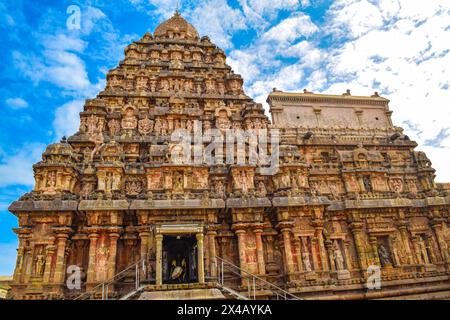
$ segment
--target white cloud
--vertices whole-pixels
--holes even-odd
[[[225,49],[232,47],[232,43],[231,39],[234,32],[247,29],[246,21],[244,16],[240,10],[231,8],[228,4],[226,0],[219,0],[209,1],[199,1],[197,5],[192,9],[187,11],[187,18],[197,29],[200,35],[207,35],[219,46]]]
[[[128,0],[139,9],[144,10],[148,10],[148,4],[152,5],[152,9],[149,13],[155,16],[161,16],[165,19],[173,15],[177,7],[177,4],[181,1],[177,0]],[[182,2],[182,9],[184,4]]]
[[[34,182],[33,173],[30,167],[41,159],[41,154],[45,149],[45,145],[40,143],[27,143],[18,150],[13,150],[10,152],[0,152],[0,187],[4,187],[14,185],[18,185],[33,186]]]
[[[17,68],[23,72],[23,74],[31,79],[36,83],[43,81],[47,81],[67,90],[86,90],[90,85],[90,83],[84,62],[77,54],[83,51],[86,46],[85,42],[77,38],[72,38],[62,34],[57,36],[51,35],[46,35],[42,36],[42,44],[44,48],[42,52],[42,57],[32,54],[26,54],[16,51],[13,52],[13,58]]]
[[[112,28],[109,25],[109,21],[108,20],[106,15],[99,9],[91,6],[88,6],[83,8],[81,12],[81,26],[83,34],[86,35],[91,34],[92,32],[100,27],[101,22],[106,21],[108,22],[107,24],[108,28]]]
[[[247,15],[250,15],[250,18],[255,17],[263,17],[270,20],[276,18],[277,13],[281,10],[296,10],[301,6],[309,5],[309,2],[306,0],[298,1],[300,0],[240,0],[240,5],[244,8]]]
[[[53,124],[55,134],[58,139],[64,136],[68,136],[72,135],[78,131],[79,125],[79,114],[83,108],[84,100],[74,100],[63,105],[56,109],[55,114],[55,118]]]
[[[277,25],[273,27],[263,35],[263,40],[282,42],[291,42],[303,36],[307,37],[318,31],[317,26],[312,22],[310,17],[302,13],[298,13],[295,15],[290,17],[283,20]]]
[[[376,90],[390,99],[394,123],[405,128],[407,134],[427,152],[437,170],[438,181],[450,180],[450,170],[446,163],[450,156],[450,137],[442,133],[449,130],[450,110],[447,105],[450,100],[450,41],[444,41],[450,38],[450,3],[446,0],[435,0],[418,2],[407,0],[336,0],[328,11],[325,21],[318,29],[306,14],[294,14],[278,23],[248,46],[230,51],[229,64],[245,77],[247,93],[262,103],[272,88],[296,91],[307,88],[316,92],[339,94],[350,88],[354,94],[370,95]],[[325,37],[333,45],[325,49],[318,46]],[[264,15],[264,0],[258,9],[252,8],[256,15]],[[248,6],[251,10],[250,1],[240,1]],[[303,36],[308,39],[299,41]],[[282,58],[290,58],[288,62]]]
[[[369,94],[373,90],[379,91],[391,100],[394,123],[405,128],[408,135],[419,143],[420,149],[426,150],[436,169],[439,180],[450,180],[450,170],[447,163],[450,156],[450,137],[436,138],[444,130],[449,127],[450,111],[447,105],[450,100],[449,81],[450,67],[450,41],[443,41],[450,38],[450,7],[448,1],[413,2],[408,0],[357,1],[340,0],[330,10],[330,33],[337,39],[348,31],[349,40],[332,52],[327,67],[330,86],[323,88],[326,92],[335,93],[346,88],[357,90],[362,94]],[[357,12],[362,19],[356,15],[352,16],[349,12]],[[426,143],[435,143],[426,147]]]
[[[5,101],[6,104],[13,109],[18,109],[27,108],[28,106],[28,102],[23,99],[18,97],[19,98],[10,98],[6,100]]]
[[[449,158],[450,152],[450,147],[443,148],[419,145],[417,149],[425,152],[432,163],[432,166],[437,170],[436,174],[437,174],[436,182],[450,182]]]
[[[16,242],[12,242],[14,243],[0,243],[0,276],[12,276],[13,274],[16,261],[18,243]]]

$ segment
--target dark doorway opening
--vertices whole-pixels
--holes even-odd
[[[181,283],[192,283],[198,281],[197,266],[197,242],[195,236],[191,235],[182,235],[174,236],[164,235],[163,242],[163,282],[168,284]]]

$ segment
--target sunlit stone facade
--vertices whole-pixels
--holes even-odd
[[[434,183],[435,171],[425,153],[414,151],[417,145],[392,123],[387,100],[376,94],[369,97],[352,96],[350,92],[338,96],[309,93],[285,93],[275,89],[268,97],[272,122],[264,113],[263,107],[244,94],[242,78],[227,65],[225,53],[206,37],[200,38],[195,28],[177,13],[157,28],[153,35],[148,33],[125,49],[125,59],[107,74],[107,87],[93,99],[87,100],[81,113],[79,131],[68,139],[48,146],[40,162],[34,165],[35,188],[10,206],[9,210],[17,216],[19,245],[12,289],[13,297],[19,299],[72,298],[106,280],[140,259],[147,267],[144,276],[151,285],[172,290],[174,267],[181,266],[183,273],[176,283],[213,284],[218,274],[216,255],[301,297],[318,298],[365,298],[437,293],[443,295],[449,290],[450,202],[449,185]],[[205,137],[210,128],[250,130],[279,133],[279,169],[273,174],[262,174],[261,163],[196,163],[172,160],[174,144],[170,135],[180,128],[192,135],[198,122]],[[70,265],[81,268],[81,290],[68,290],[66,282]],[[373,266],[381,266],[382,289],[372,291],[365,288]],[[233,288],[245,290],[245,281],[236,276],[230,283]],[[261,298],[271,298],[270,290],[259,293]],[[114,290],[121,291],[121,283]]]

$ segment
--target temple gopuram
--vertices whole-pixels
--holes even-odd
[[[8,208],[18,219],[19,227],[14,230],[19,240],[16,265],[11,290],[13,299],[278,299],[338,299],[450,298],[450,184],[435,184],[435,171],[425,153],[415,150],[417,144],[392,123],[388,100],[376,94],[369,96],[353,96],[350,91],[339,95],[316,94],[312,92],[290,93],[274,89],[268,96],[271,119],[266,116],[262,107],[243,92],[243,79],[226,64],[226,54],[206,37],[202,36],[178,13],[126,48],[124,60],[107,74],[107,87],[94,98],[86,101],[77,133],[47,147],[40,162],[34,165],[35,187]],[[250,146],[251,133],[245,137],[242,149],[234,140],[209,150],[213,137],[229,131],[267,133],[267,156],[276,161],[275,170],[267,170],[263,157],[256,157]],[[188,157],[175,157],[181,146],[173,139],[175,131],[183,133],[180,138],[193,137]],[[213,162],[201,155],[205,150],[211,151]],[[200,145],[200,154],[192,151]]]

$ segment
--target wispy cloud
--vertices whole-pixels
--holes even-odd
[[[18,245],[16,242],[10,243],[4,243],[0,242],[0,276],[12,276],[14,271],[14,268],[16,260],[17,252],[16,250]]]
[[[73,100],[57,108],[55,112],[55,118],[53,124],[55,131],[56,137],[68,136],[72,135],[77,132],[79,125],[79,112],[81,112],[83,108],[84,100]]]
[[[4,150],[0,150],[0,187],[18,185],[33,186],[34,182],[33,173],[31,169],[32,165],[40,160],[42,152],[45,150],[45,145],[41,143],[27,143],[20,148],[6,152]]]
[[[5,100],[6,105],[12,108],[13,109],[20,109],[27,108],[28,106],[28,102],[22,98],[16,97],[18,98],[9,98]]]

